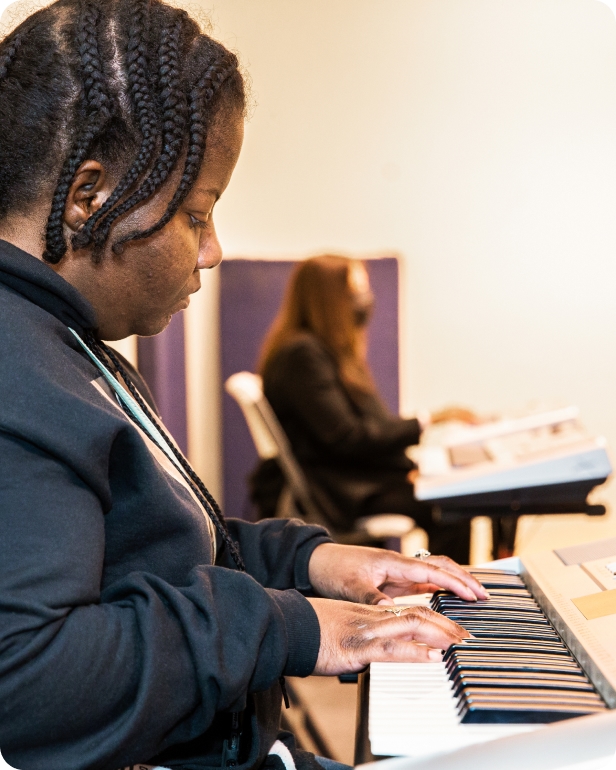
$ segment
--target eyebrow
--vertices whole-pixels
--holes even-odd
[[[191,192],[203,195],[209,195],[213,196],[217,201],[220,196],[218,189],[208,188],[208,189],[200,187],[194,187]]]

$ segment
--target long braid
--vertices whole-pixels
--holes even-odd
[[[124,244],[130,241],[146,238],[163,228],[171,219],[189,192],[199,172],[205,151],[207,128],[205,108],[212,100],[226,79],[237,69],[237,59],[231,54],[211,66],[191,91],[189,97],[189,142],[183,175],[165,213],[156,224],[145,230],[132,233],[119,240],[113,247],[114,254],[122,253]]]
[[[104,243],[115,220],[123,215],[140,203],[152,196],[165,182],[174,168],[183,147],[186,123],[186,98],[181,88],[180,65],[180,40],[185,13],[182,11],[172,28],[166,27],[162,30],[159,58],[159,85],[163,111],[162,118],[162,136],[161,151],[150,174],[135,193],[113,210],[94,232],[94,239],[99,243]]]
[[[7,50],[0,58],[0,82],[5,79],[12,64],[21,45],[22,39],[20,34],[16,34],[8,46]]]
[[[73,245],[77,248],[83,248],[94,240],[100,247],[108,235],[108,227],[99,228],[100,232],[94,233],[94,229],[123,196],[138,180],[150,163],[159,139],[159,132],[150,88],[147,58],[147,39],[149,31],[149,10],[150,0],[133,0],[131,8],[131,23],[129,32],[125,59],[130,96],[134,107],[141,136],[141,145],[138,153],[132,164],[102,207],[89,218],[80,232],[73,237]]]
[[[91,144],[108,122],[111,114],[110,101],[105,89],[105,81],[98,43],[98,29],[101,15],[99,7],[90,0],[85,0],[82,4],[82,9],[78,39],[83,79],[83,96],[86,124],[73,147],[72,152],[65,162],[52,201],[51,212],[47,223],[46,236],[46,249],[43,256],[46,261],[56,264],[62,259],[67,249],[64,233],[63,219],[69,190],[77,170],[86,157]]]
[[[84,340],[93,353],[104,360],[108,359],[115,374],[119,374],[133,397],[145,414],[158,428],[166,444],[180,464],[196,496],[216,528],[228,549],[236,565],[241,572],[246,570],[238,545],[233,540],[228,530],[224,516],[218,504],[201,480],[177,448],[172,440],[154,416],[120,361],[112,349],[97,338],[90,329],[84,336]]]

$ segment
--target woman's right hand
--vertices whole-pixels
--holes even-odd
[[[398,608],[358,604],[350,602],[316,598],[308,598],[318,617],[321,631],[321,643],[314,675],[335,675],[360,671],[372,662],[433,662],[442,660],[442,650],[471,636],[465,629],[443,616],[425,607]],[[393,613],[392,609],[401,610],[399,617]]]

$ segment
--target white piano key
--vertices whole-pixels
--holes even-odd
[[[449,679],[443,663],[373,663],[371,667],[369,721],[369,734],[372,754],[379,755],[419,757],[452,750],[476,743],[536,729],[537,725],[462,725],[459,721]]]

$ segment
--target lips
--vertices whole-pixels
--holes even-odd
[[[186,296],[178,300],[173,307],[172,312],[173,314],[182,310],[187,309],[190,303],[190,295],[186,295]]]

